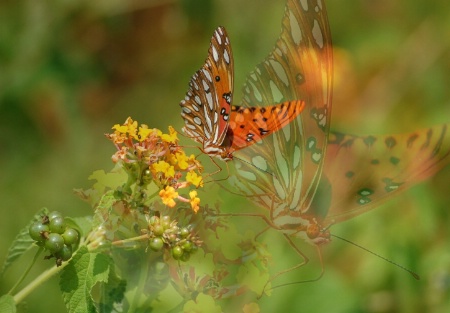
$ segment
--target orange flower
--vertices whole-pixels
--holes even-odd
[[[178,197],[178,194],[173,187],[169,186],[166,186],[166,188],[161,190],[160,189],[159,195],[161,198],[163,203],[168,206],[170,207],[174,207],[176,204],[177,203],[173,200]]]

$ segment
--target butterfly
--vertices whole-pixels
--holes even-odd
[[[182,130],[188,136],[203,145],[203,151],[210,156],[215,156],[225,161],[232,160],[234,151],[242,149],[259,141],[285,126],[295,118],[304,108],[305,102],[301,100],[287,101],[274,105],[263,107],[245,107],[232,105],[233,91],[233,57],[229,39],[224,27],[218,27],[213,34],[207,58],[203,67],[194,74],[189,83],[189,89],[184,99],[180,104],[185,125]]]
[[[239,158],[245,162],[236,162],[236,174],[230,178],[231,185],[266,211],[262,214],[257,213],[241,214],[247,216],[260,216],[273,228],[281,232],[290,244],[294,246],[292,238],[300,238],[317,247],[331,240],[329,228],[333,224],[354,217],[378,206],[384,201],[417,183],[426,179],[450,163],[450,123],[399,135],[371,136],[356,136],[330,131],[333,63],[330,32],[325,5],[322,1],[314,0],[302,1],[288,0],[282,23],[282,31],[273,51],[246,79],[242,106],[257,106],[286,99],[305,99],[306,104],[303,113],[280,131],[239,153]],[[299,266],[309,261],[295,246],[293,247],[305,259]]]

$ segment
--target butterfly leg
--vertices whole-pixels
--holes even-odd
[[[219,213],[215,215],[218,216],[231,216],[250,217],[258,217],[264,220],[264,221],[268,226],[269,227],[279,230],[279,227],[272,222],[268,217],[263,214],[251,213]],[[258,236],[262,233],[266,231],[266,229],[265,229],[256,236]]]
[[[309,258],[300,250],[292,240],[288,234],[284,234],[284,236],[288,242],[300,256],[303,260],[303,261],[287,269],[280,271],[272,276],[269,280],[264,287],[263,292],[265,291],[268,283],[285,274],[292,271],[297,269],[305,265],[309,262]],[[318,255],[320,260],[321,268],[321,272],[317,278],[288,283],[275,286],[270,288],[270,290],[289,285],[297,284],[302,283],[306,283],[318,281],[324,274],[324,270],[322,254],[319,246],[317,245],[315,246],[318,251]]]
[[[217,170],[213,172],[206,175],[206,178],[208,178],[215,175],[219,173],[223,170],[220,166],[214,159],[213,157],[209,156],[212,162],[217,168]],[[230,177],[230,173],[229,169],[228,162],[225,161],[225,163],[227,171],[227,175],[225,178],[215,179],[207,182],[207,183],[214,182],[224,181],[228,179]]]

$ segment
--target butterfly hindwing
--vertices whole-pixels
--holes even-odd
[[[450,163],[450,124],[441,125],[404,134],[377,136],[355,136],[338,133],[331,133],[324,168],[324,175],[329,181],[331,185],[331,204],[325,224],[346,220],[376,207],[384,201],[433,175],[442,168]]]
[[[201,143],[206,147],[211,146],[220,146],[224,140],[226,135],[230,116],[233,87],[233,60],[231,48],[228,36],[223,27],[218,27],[212,36],[207,58],[203,67],[194,74],[189,83],[189,89],[184,100],[180,104],[182,108],[182,116],[185,122],[184,132],[195,140]]]

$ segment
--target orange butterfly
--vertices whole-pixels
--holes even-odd
[[[231,105],[233,96],[233,58],[229,39],[224,27],[218,27],[212,37],[208,55],[203,67],[194,74],[189,83],[189,89],[184,100],[180,104],[185,125],[182,130],[190,137],[203,145],[203,151],[209,155],[218,157],[225,161],[232,160],[233,152],[251,145],[287,125],[300,114],[304,107],[304,101],[298,100],[285,102],[276,105],[263,107],[243,107]]]

